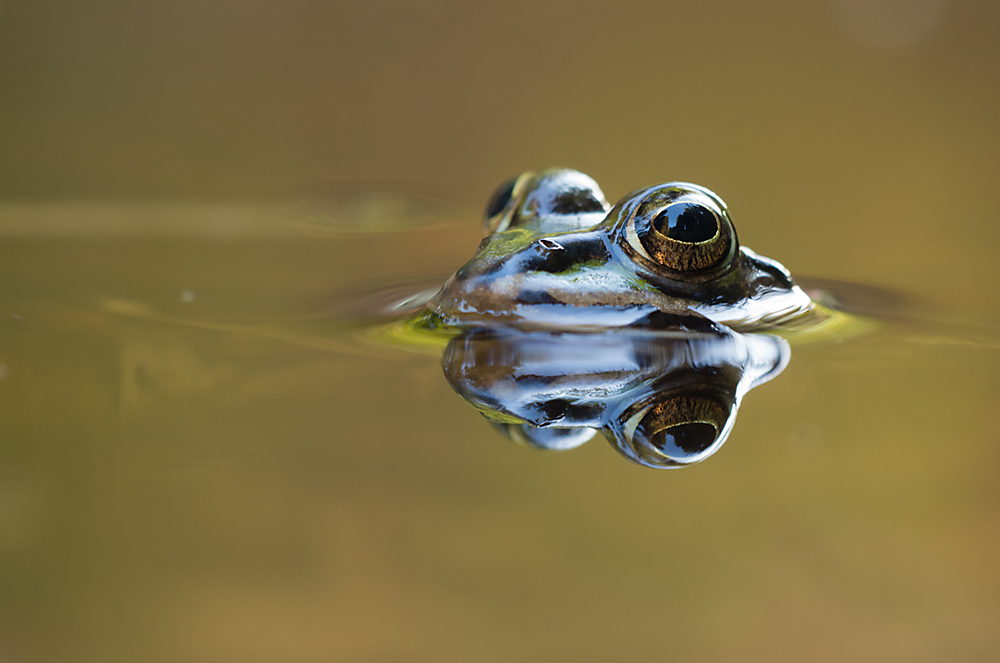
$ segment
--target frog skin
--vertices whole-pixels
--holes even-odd
[[[492,197],[484,217],[488,233],[474,257],[449,279],[427,305],[434,322],[459,329],[497,325],[526,330],[596,331],[620,328],[661,328],[687,324],[697,331],[711,321],[739,332],[766,330],[806,324],[823,315],[782,265],[741,246],[723,200],[706,188],[676,181],[633,191],[611,208],[595,180],[574,170],[555,169],[536,173],[524,173],[501,186]]]

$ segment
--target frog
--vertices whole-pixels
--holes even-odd
[[[499,186],[490,198],[483,219],[486,235],[472,259],[455,272],[426,304],[427,313],[436,325],[457,329],[498,326],[524,330],[596,331],[625,328],[654,330],[664,328],[708,332],[718,324],[738,332],[772,331],[811,324],[823,318],[825,312],[795,283],[786,267],[741,245],[725,202],[714,191],[688,182],[670,182],[632,190],[612,207],[594,178],[573,169],[555,168],[522,173]]]
[[[741,245],[725,202],[709,188],[686,182],[669,182],[633,190],[611,206],[594,178],[576,170],[555,168],[523,173],[502,183],[489,199],[482,221],[486,234],[474,256],[426,300],[421,318],[428,327],[451,334],[441,365],[451,387],[509,440],[538,449],[565,451],[579,446],[601,433],[624,458],[646,467],[672,469],[694,465],[716,453],[730,435],[743,394],[780,374],[790,361],[790,343],[780,335],[828,322],[833,313],[796,284],[786,267]]]

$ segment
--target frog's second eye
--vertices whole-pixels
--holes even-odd
[[[673,190],[665,196],[658,195],[638,207],[634,222],[635,238],[646,258],[662,268],[679,273],[709,272],[724,265],[735,247],[735,234],[723,209],[707,196],[695,191],[683,193]]]
[[[484,227],[487,233],[497,233],[513,228],[523,228],[545,233],[561,232],[593,226],[604,218],[610,207],[596,182],[585,174],[569,169],[550,169],[538,172],[529,171],[507,181],[498,188],[490,198],[484,218]]]

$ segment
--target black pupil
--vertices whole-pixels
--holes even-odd
[[[673,426],[654,434],[650,442],[655,447],[669,457],[685,457],[697,454],[708,448],[716,440],[716,430],[713,425],[702,422],[691,422]]]
[[[511,198],[517,179],[516,177],[508,180],[498,187],[494,193],[487,208],[486,215],[487,219],[492,218],[504,210]]]
[[[653,224],[657,231],[670,238],[681,242],[690,243],[704,242],[715,236],[718,231],[718,221],[714,213],[704,206],[692,203],[676,203],[668,207],[654,218]]]

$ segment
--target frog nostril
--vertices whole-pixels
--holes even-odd
[[[540,249],[539,254],[531,258],[525,266],[530,269],[536,271],[542,271],[552,273],[557,273],[565,271],[571,267],[573,263],[573,257],[560,245],[557,242],[543,238],[538,241]]]

